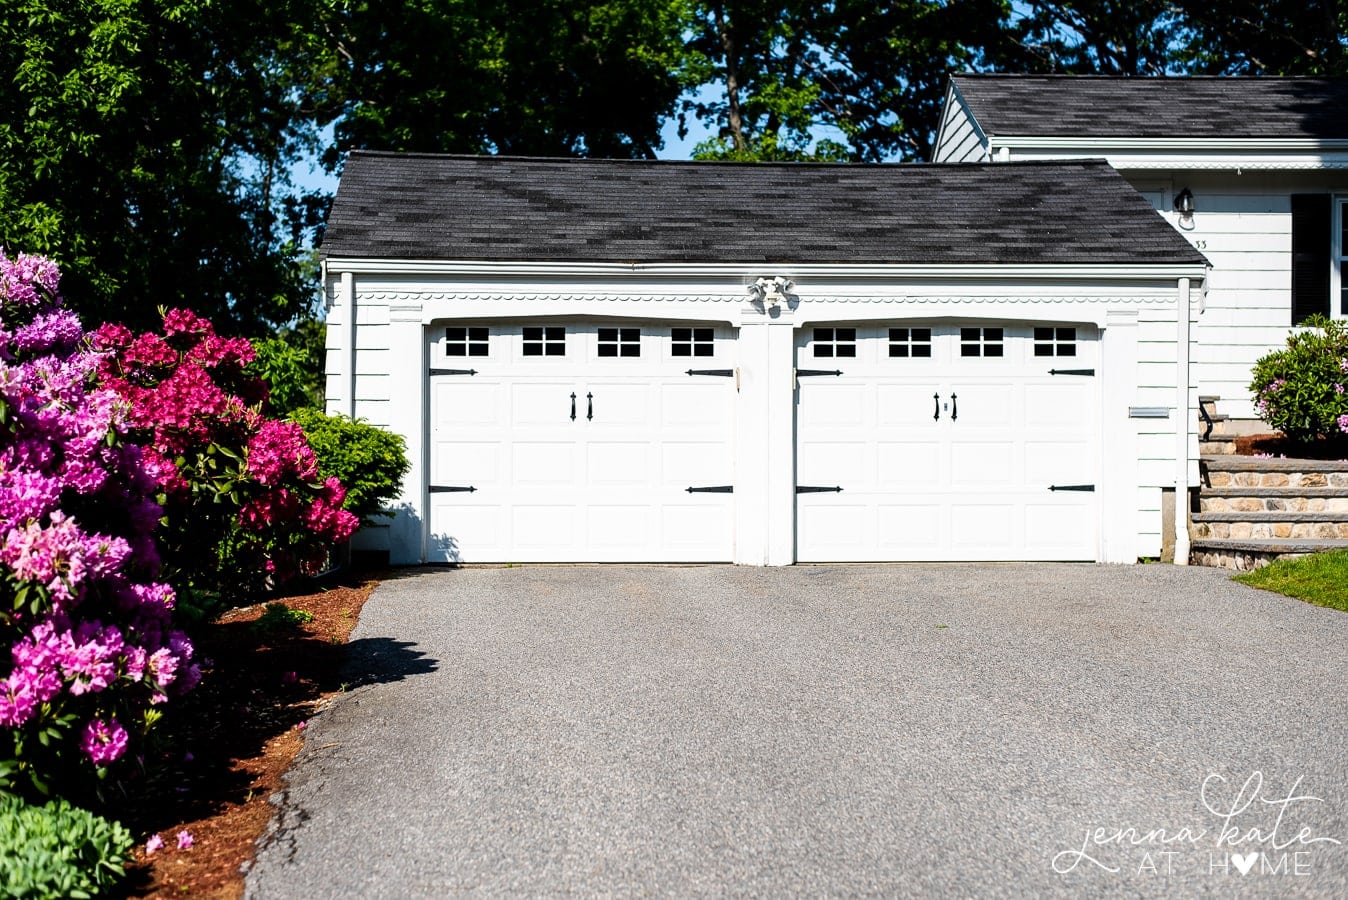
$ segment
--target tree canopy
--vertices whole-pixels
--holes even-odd
[[[927,158],[947,80],[952,72],[972,70],[1119,74],[1345,74],[1348,70],[1348,4],[1340,0],[1236,0],[1223,4],[1175,0],[623,0],[0,0],[0,71],[10,88],[0,96],[0,245],[50,255],[64,266],[66,298],[89,320],[152,325],[159,307],[192,307],[232,333],[265,334],[313,310],[312,244],[329,198],[297,188],[289,174],[295,162],[317,156],[334,173],[348,149],[648,158],[657,154],[664,125],[676,116],[711,133],[694,153],[703,158],[859,160]]]

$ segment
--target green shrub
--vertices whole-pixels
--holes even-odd
[[[255,622],[256,630],[265,633],[274,633],[295,629],[314,620],[314,614],[306,610],[292,609],[280,601],[266,604],[263,615]]]
[[[1293,441],[1308,443],[1323,440],[1344,442],[1348,412],[1348,327],[1345,322],[1315,317],[1307,321],[1307,329],[1290,334],[1285,348],[1268,354],[1255,363],[1251,388],[1259,417]]]
[[[134,841],[129,831],[121,825],[72,806],[64,800],[54,800],[42,806],[28,805],[13,795],[0,795],[0,894],[11,897],[36,898],[91,898],[112,886],[124,876]]]
[[[409,467],[403,438],[359,419],[327,415],[312,408],[293,412],[289,418],[301,426],[316,456],[320,478],[336,477],[347,490],[343,508],[369,523],[370,517],[381,511],[387,503],[398,496],[402,480]]]
[[[311,356],[305,347],[296,346],[282,336],[255,341],[253,345],[256,357],[245,369],[246,374],[261,378],[268,387],[267,411],[273,415],[284,416],[302,408],[310,407],[321,401],[321,368],[315,370]]]

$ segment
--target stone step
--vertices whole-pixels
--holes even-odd
[[[1261,567],[1277,559],[1292,558],[1329,550],[1348,549],[1348,540],[1310,539],[1289,540],[1285,539],[1208,539],[1193,540],[1190,555],[1190,564],[1246,571]]]
[[[1194,539],[1222,539],[1239,540],[1262,539],[1297,540],[1348,540],[1348,512],[1339,514],[1264,512],[1237,512],[1233,513],[1200,513],[1192,516],[1191,535]]]
[[[1237,447],[1235,440],[1214,433],[1212,437],[1205,440],[1200,439],[1199,447],[1200,455],[1204,457],[1218,455],[1231,455],[1236,453]]]
[[[1264,511],[1298,513],[1348,513],[1348,488],[1309,488],[1245,487],[1205,488],[1200,490],[1199,503],[1200,513],[1248,513]]]
[[[1249,487],[1309,488],[1335,487],[1348,488],[1348,462],[1337,461],[1331,462],[1310,460],[1260,459],[1244,456],[1212,456],[1201,459],[1204,488]]]

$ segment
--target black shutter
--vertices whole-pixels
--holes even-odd
[[[1331,238],[1331,199],[1329,194],[1297,194],[1291,196],[1292,227],[1292,325],[1298,325],[1314,314],[1330,315]]]

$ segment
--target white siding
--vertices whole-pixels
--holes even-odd
[[[1166,209],[1165,216],[1213,265],[1193,335],[1193,361],[1198,393],[1220,397],[1218,411],[1234,418],[1253,419],[1255,414],[1248,389],[1252,368],[1260,357],[1283,346],[1291,326],[1291,194],[1328,192],[1348,186],[1348,175],[1329,172],[1282,173],[1262,171],[1176,171],[1164,172],[1175,193],[1187,187],[1193,192],[1196,209],[1192,228],[1180,228],[1177,215]],[[1124,170],[1124,174],[1140,191],[1155,190],[1158,173],[1152,170]]]
[[[938,143],[933,152],[933,162],[942,163],[987,162],[989,158],[986,142],[976,128],[964,105],[952,91],[948,96],[938,137]]]

